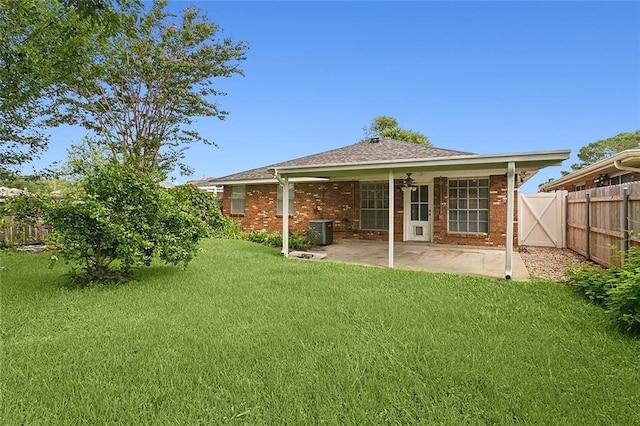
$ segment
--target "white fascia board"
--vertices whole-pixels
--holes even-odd
[[[574,181],[579,181],[585,177],[592,174],[598,174],[604,170],[612,167],[615,161],[619,161],[623,164],[630,159],[640,159],[640,149],[633,149],[631,150],[622,151],[612,156],[599,161],[593,164],[576,171],[544,185],[540,189],[543,191],[550,191]]]
[[[240,185],[249,185],[272,184],[276,184],[280,183],[274,178],[269,179],[262,179],[230,180],[211,181],[206,185],[217,186],[222,186],[229,185],[227,186]],[[323,178],[307,177],[295,177],[289,179],[289,183],[303,183],[322,182],[326,182],[328,179]]]
[[[317,173],[345,172],[363,170],[392,169],[397,170],[418,169],[436,169],[440,167],[465,166],[480,166],[479,169],[484,168],[502,168],[506,169],[508,162],[514,162],[519,166],[526,167],[526,163],[537,164],[541,167],[561,164],[565,160],[569,158],[570,150],[507,154],[453,156],[436,158],[393,160],[395,161],[378,161],[307,166],[291,166],[278,168],[279,173],[291,176],[302,176],[306,174]]]

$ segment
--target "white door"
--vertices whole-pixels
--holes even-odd
[[[430,207],[429,202],[430,198],[429,189],[429,185],[419,185],[413,190],[405,190],[404,202],[405,222],[405,240],[412,241],[431,241],[430,218]]]

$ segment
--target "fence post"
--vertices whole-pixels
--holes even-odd
[[[591,260],[590,253],[590,193],[586,193],[585,203],[586,223],[586,228],[585,226],[586,234],[586,256],[587,260]]]
[[[623,250],[624,254],[622,258],[622,264],[624,267],[624,262],[628,254],[629,248],[630,233],[629,228],[629,196],[628,189],[626,186],[623,190],[622,210],[623,242]]]

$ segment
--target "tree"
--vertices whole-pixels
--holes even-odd
[[[581,148],[577,155],[580,162],[572,165],[572,170],[579,170],[598,161],[613,155],[624,150],[636,148],[640,148],[640,129],[633,133],[622,133],[610,138],[593,142]]]
[[[155,0],[150,10],[144,12],[135,8],[130,12],[131,20],[124,24],[124,29],[104,45],[89,72],[92,77],[79,82],[66,102],[65,122],[82,126],[95,134],[96,140],[106,148],[110,156],[146,174],[154,175],[161,180],[167,172],[179,166],[184,173],[189,173],[189,168],[181,162],[188,145],[195,142],[210,144],[215,143],[203,137],[192,126],[195,117],[214,117],[222,120],[228,113],[219,108],[212,98],[226,94],[214,87],[215,78],[244,74],[238,65],[245,59],[246,45],[228,38],[219,39],[219,27],[200,14],[199,9],[187,8],[183,13],[179,23],[165,9],[167,0]]]
[[[369,126],[363,128],[365,135],[365,141],[373,137],[380,137],[394,139],[429,146],[431,145],[428,137],[418,132],[410,130],[401,129],[396,119],[389,116],[379,116],[374,118]]]
[[[68,89],[68,85],[80,79],[101,40],[117,27],[116,13],[111,0],[0,0],[0,178],[12,174],[22,165],[35,158],[46,149],[48,139],[43,131],[43,127],[57,124],[55,120],[48,121],[54,111],[55,100]]]

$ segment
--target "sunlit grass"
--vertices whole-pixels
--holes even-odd
[[[247,424],[274,423],[278,424],[465,423],[640,423],[640,342],[615,331],[603,313],[559,284],[523,283],[281,258],[277,251],[246,242],[207,240],[200,255],[186,270],[160,266],[138,272],[139,281],[121,286],[75,289],[64,287],[63,268],[47,269],[48,256],[3,252],[0,257],[2,340],[2,424],[211,424],[234,420]]]

